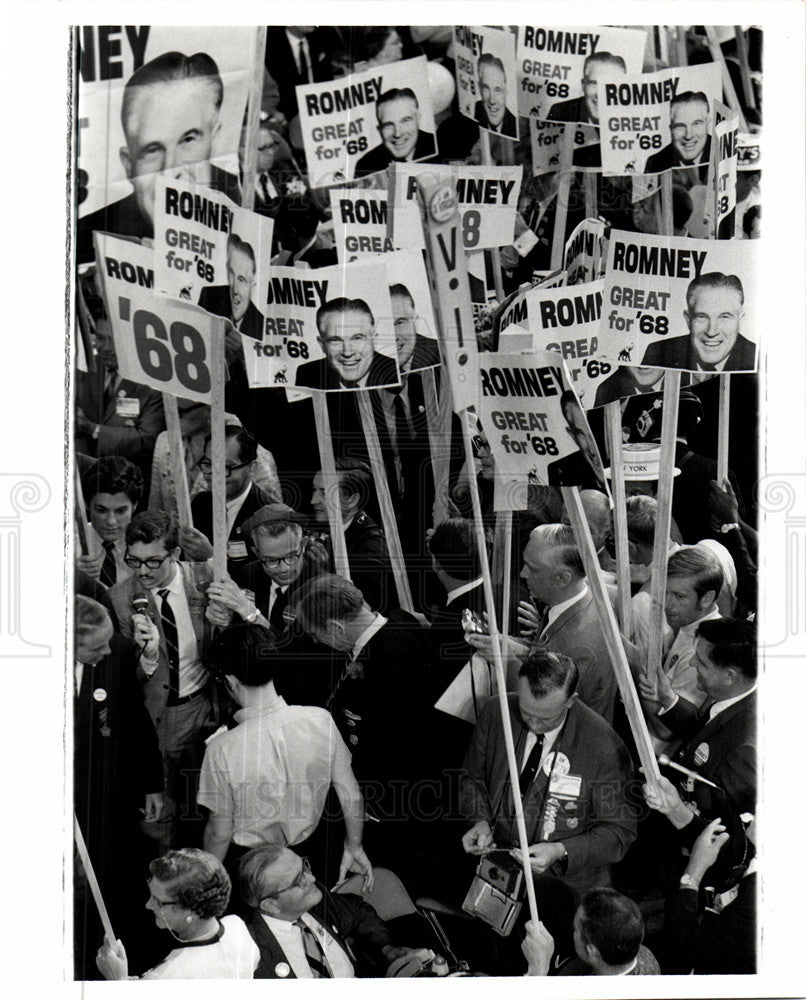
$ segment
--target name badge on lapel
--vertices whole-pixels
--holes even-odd
[[[116,397],[115,402],[115,409],[117,417],[128,418],[137,418],[140,414],[140,402],[139,398],[133,397],[128,397],[124,395]]]

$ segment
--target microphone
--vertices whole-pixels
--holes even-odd
[[[137,591],[132,594],[131,600],[132,614],[143,614],[150,618],[148,596],[142,591]]]
[[[666,766],[674,769],[692,779],[705,784],[717,790],[720,790],[718,785],[703,777],[698,773],[670,760],[667,754],[660,754],[658,757],[658,763],[662,766]]]

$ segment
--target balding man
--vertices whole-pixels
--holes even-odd
[[[436,151],[434,134],[420,130],[420,112],[418,98],[410,87],[390,89],[381,94],[376,103],[377,128],[382,140],[380,144],[370,150],[357,161],[355,171],[356,177],[386,169],[390,163],[418,161],[433,156]]]
[[[227,239],[227,285],[203,287],[198,303],[200,307],[216,315],[225,317],[234,328],[243,335],[262,341],[264,319],[252,300],[256,282],[256,261],[254,249],[251,244],[234,233],[230,233]]]

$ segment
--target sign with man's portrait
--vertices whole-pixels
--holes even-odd
[[[511,139],[519,138],[515,64],[515,35],[509,31],[486,27],[456,26],[454,30],[454,46],[459,110],[463,115],[474,120],[482,130]]]

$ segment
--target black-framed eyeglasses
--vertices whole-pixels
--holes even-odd
[[[142,560],[132,556],[131,557],[127,549],[126,552],[124,562],[128,567],[135,570],[139,569],[143,565],[152,570],[159,569],[164,562],[172,553],[168,551],[161,559],[153,558]]]
[[[154,903],[161,907],[176,905],[182,905],[179,901],[171,900],[162,900],[154,896],[151,888],[152,878],[146,880],[149,891],[150,899],[154,900]]]
[[[282,564],[289,567],[297,564],[302,557],[304,552],[304,548],[302,545],[296,553],[292,553],[282,557],[258,557],[262,565],[267,568],[272,569],[276,568]]]
[[[197,464],[197,466],[204,475],[212,473],[213,467],[212,460],[207,458],[201,458]],[[225,466],[225,478],[229,478],[232,472],[242,469],[252,464],[251,460],[232,466]]]
[[[301,888],[304,880],[306,876],[311,874],[311,866],[307,857],[303,856],[301,858],[302,866],[300,871],[296,878],[287,886],[270,894],[263,898],[276,898],[280,895],[294,888]]]

